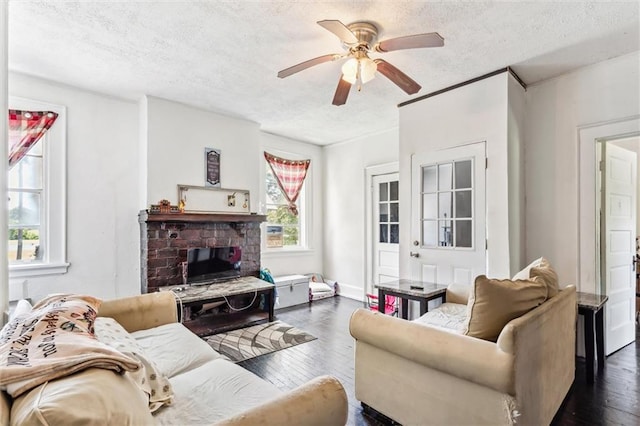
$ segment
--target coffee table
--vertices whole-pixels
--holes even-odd
[[[440,298],[444,304],[445,300],[447,285],[417,281],[406,279],[402,279],[395,281],[376,284],[374,286],[378,291],[378,297],[379,303],[384,303],[386,295],[395,296],[401,298],[401,317],[408,320],[408,300],[414,300],[420,302],[420,315],[424,315],[428,310],[428,302],[435,299]]]
[[[260,322],[268,321],[272,322],[274,317],[275,285],[251,276],[247,276],[219,283],[205,285],[175,286],[160,287],[158,291],[172,291],[176,296],[177,302],[184,325],[196,334],[203,336],[245,327]],[[208,314],[192,318],[192,308],[201,308],[208,303],[212,306],[222,305],[228,306],[228,313]],[[245,305],[239,308],[235,308],[228,303],[235,297],[241,297],[248,300]],[[262,308],[258,307],[261,296],[265,297]]]

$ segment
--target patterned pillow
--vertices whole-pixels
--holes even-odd
[[[106,317],[97,317],[95,323],[95,333],[96,337],[99,341],[108,345],[121,352],[138,360],[142,364],[142,368],[134,372],[127,372],[140,389],[149,395],[149,409],[152,413],[159,409],[162,405],[170,405],[173,397],[173,391],[170,383],[167,377],[163,375],[153,361],[144,354],[143,350],[137,342],[115,319]]]

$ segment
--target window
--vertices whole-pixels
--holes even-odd
[[[66,273],[68,266],[66,259],[66,193],[65,189],[66,163],[66,112],[64,107],[26,99],[9,97],[9,109],[37,111],[52,111],[58,113],[58,118],[50,129],[8,173],[8,257],[10,278]]]
[[[473,188],[472,175],[473,165],[471,159],[426,166],[422,167],[422,247],[443,247],[472,248],[473,224]]]
[[[9,245],[8,250],[9,264],[21,264],[42,261],[43,255],[41,244],[46,242],[42,239],[46,234],[46,229],[41,229],[45,222],[43,216],[44,210],[42,205],[45,198],[43,181],[44,171],[44,147],[47,137],[46,133],[8,173],[8,205]]]
[[[266,173],[266,179],[265,184],[266,192],[266,213],[267,217],[266,232],[266,248],[302,248],[306,246],[304,227],[303,228],[305,213],[304,203],[306,182],[296,203],[299,215],[292,215],[288,208],[288,204],[283,194],[269,165],[265,161]]]
[[[398,188],[399,180],[384,182],[379,183],[379,200],[378,204],[379,214],[379,243],[399,244],[399,193]]]

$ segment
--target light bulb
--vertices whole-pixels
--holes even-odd
[[[351,58],[343,64],[342,69],[343,79],[351,84],[355,83],[357,78],[358,64],[358,60],[355,58]]]
[[[365,83],[371,80],[375,77],[375,73],[377,69],[377,65],[374,61],[367,57],[365,57],[360,59],[360,70],[362,83]]]
[[[371,80],[375,77],[375,73],[377,69],[377,64],[367,56],[360,58],[352,58],[345,62],[342,67],[343,79],[351,84],[355,84],[358,78],[358,70],[360,73],[360,79],[363,84]]]

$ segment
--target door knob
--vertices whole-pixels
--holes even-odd
[[[417,252],[410,252],[410,256],[413,257],[417,258],[419,257],[419,253]]]

